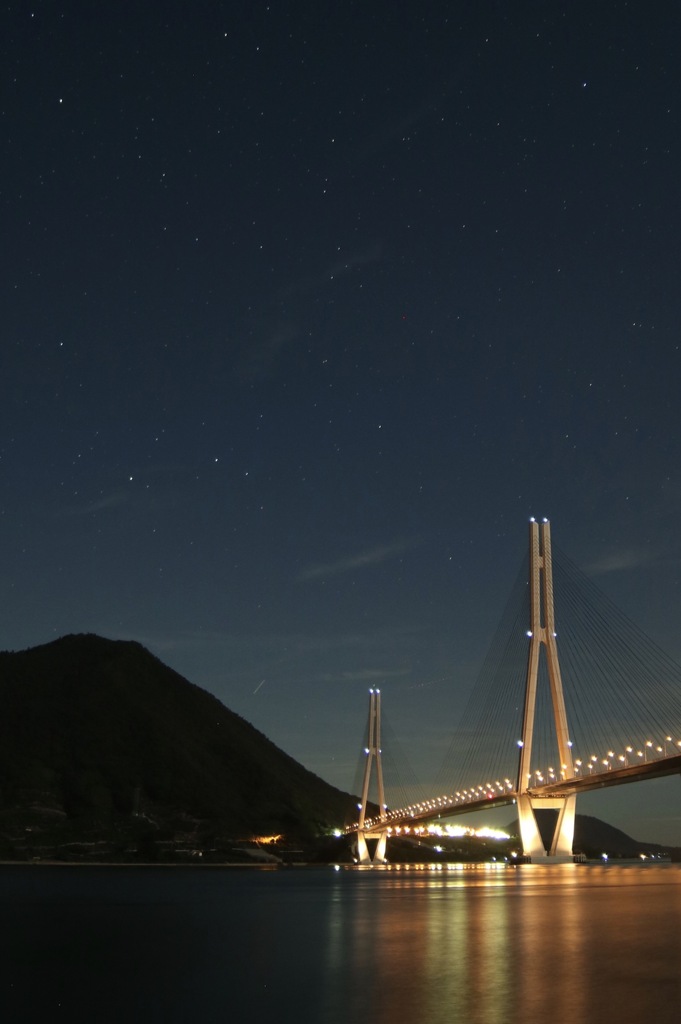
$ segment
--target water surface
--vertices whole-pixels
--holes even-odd
[[[271,870],[7,867],[0,869],[0,1011],[5,1021],[84,1021],[205,1022],[294,1020],[299,1024],[418,1021],[478,1024],[560,1024],[625,1020],[675,1024],[681,1019],[681,867],[675,865],[627,866],[613,864],[450,869],[335,870],[331,868]]]

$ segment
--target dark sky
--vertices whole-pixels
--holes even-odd
[[[138,640],[189,679],[213,692],[305,765],[343,789],[352,786],[371,684],[381,685],[392,726],[423,783],[434,778],[526,550],[528,516],[549,516],[555,542],[672,655],[681,659],[679,563],[680,433],[680,16],[676,4],[633,2],[311,2],[23,3],[4,5],[1,26],[1,378],[2,648],[20,649],[75,631]],[[646,800],[630,828],[667,839],[668,816],[681,839],[678,806]]]

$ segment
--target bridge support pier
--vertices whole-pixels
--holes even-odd
[[[576,794],[565,797],[547,798],[534,798],[525,793],[517,796],[517,806],[520,832],[524,856],[534,862],[549,862],[553,863],[572,862],[573,854],[574,827],[576,804]],[[558,811],[550,846],[546,849],[534,812],[543,809]]]
[[[361,865],[381,864],[386,862],[387,832],[367,835],[362,831],[357,833],[356,849],[357,857],[357,862]],[[367,838],[376,840],[376,844],[372,854],[371,850],[367,844]]]

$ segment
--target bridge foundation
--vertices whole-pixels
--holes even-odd
[[[534,798],[526,793],[517,797],[517,806],[520,832],[524,856],[534,862],[573,862],[574,823],[576,804],[576,795],[554,798]],[[537,822],[535,810],[557,810],[557,816],[548,849]]]
[[[362,831],[357,833],[356,846],[356,851],[357,863],[363,865],[382,864],[386,862],[387,830],[377,834],[366,834]],[[375,840],[373,852],[366,840]]]

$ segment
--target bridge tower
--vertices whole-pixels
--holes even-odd
[[[576,795],[541,797],[532,794],[531,763],[539,661],[542,646],[546,658],[561,777],[566,779],[574,776],[572,756],[557,648],[553,596],[550,524],[546,519],[541,524],[530,520],[530,641],[527,672],[525,702],[516,793],[520,832],[525,856],[536,861],[572,861]],[[534,811],[548,808],[558,812],[550,848],[547,854]]]
[[[366,758],[357,832],[357,857],[360,864],[383,863],[386,858],[387,828],[381,825],[386,819],[386,807],[381,758],[381,700],[380,689],[370,689],[370,695],[367,745],[365,749]],[[372,770],[375,763],[379,808],[379,822],[374,820],[365,828],[366,814]],[[377,840],[373,854],[367,844],[367,839]]]

